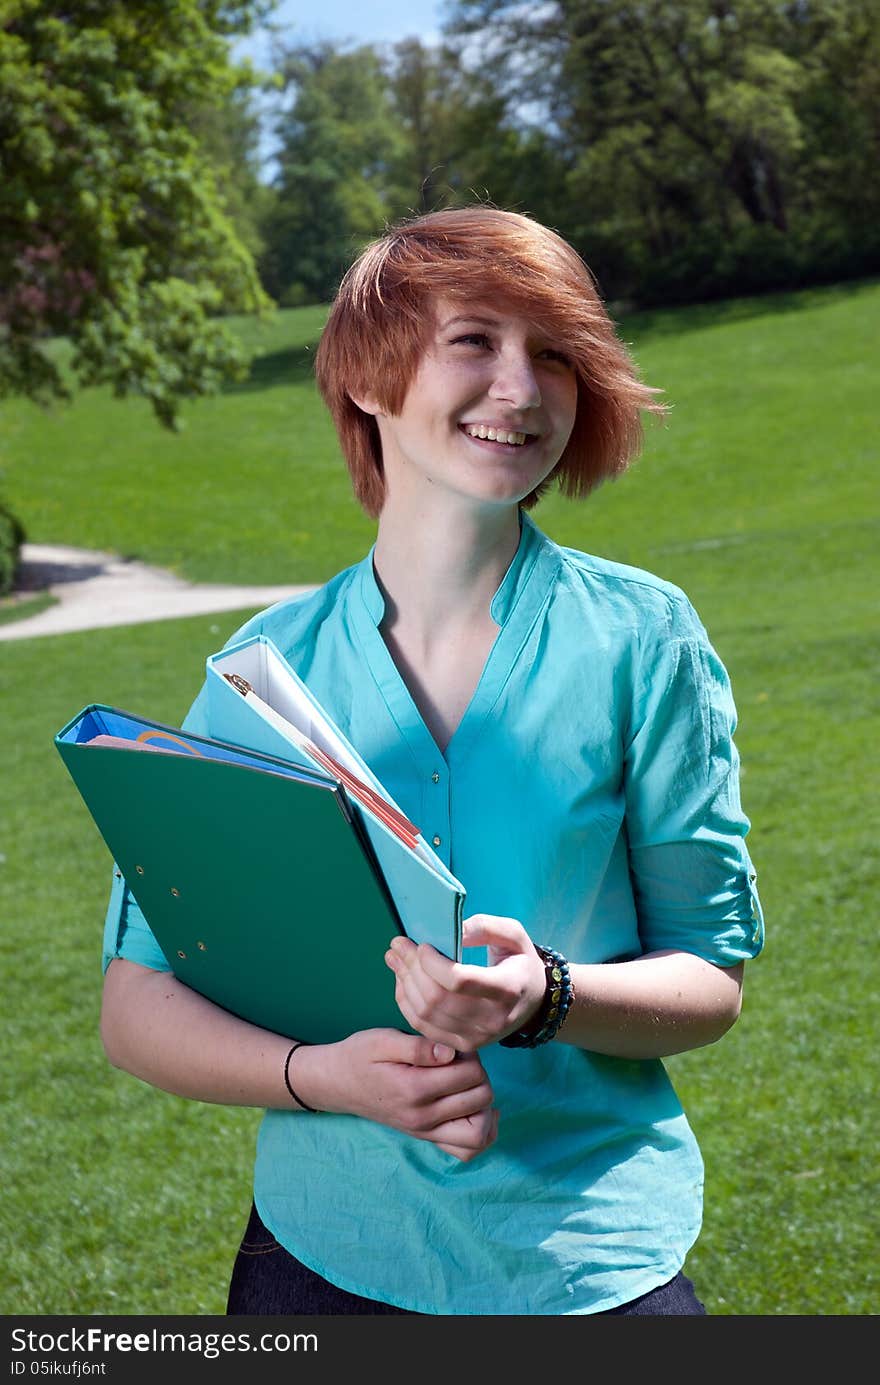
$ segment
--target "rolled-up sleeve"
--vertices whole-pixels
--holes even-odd
[[[170,966],[146,921],[142,912],[130,892],[122,875],[114,865],[111,887],[104,927],[102,965],[105,973],[112,959],[120,957],[157,970],[170,971]]]
[[[625,789],[630,863],[642,944],[646,951],[675,948],[691,952],[718,965],[729,966],[758,955],[764,944],[764,922],[755,872],[745,840],[750,824],[741,807],[739,782],[740,760],[734,741],[737,719],[728,675],[690,604],[685,598],[670,605],[668,622],[654,630],[642,643],[625,764]]]

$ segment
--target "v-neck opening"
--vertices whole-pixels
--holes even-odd
[[[499,640],[505,627],[496,623],[496,630],[485,657],[478,677],[460,717],[444,747],[440,746],[430,728],[425,724],[426,728],[438,751],[448,767],[449,763],[448,753],[453,746],[461,730],[467,721],[472,708],[476,703],[490,667]],[[406,680],[402,678],[417,711],[425,723],[424,715],[420,710]]]
[[[498,628],[468,703],[445,747],[441,748],[424,717],[380,630],[385,604],[373,564],[375,544],[360,566],[360,620],[356,622],[363,650],[390,714],[417,765],[439,757],[448,769],[467,744],[497,700],[514,667],[529,632],[549,592],[551,575],[558,567],[559,551],[523,513],[518,548],[490,604],[490,614]],[[545,570],[540,581],[534,580],[542,566]]]

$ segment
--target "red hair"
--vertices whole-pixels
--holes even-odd
[[[640,452],[643,440],[641,412],[665,413],[656,391],[643,383],[598,294],[591,273],[576,251],[558,235],[526,215],[483,206],[438,211],[397,223],[365,249],[343,277],[316,352],[316,382],[333,419],[357,499],[371,517],[380,514],[385,492],[380,439],[375,419],[357,406],[352,397],[373,396],[384,413],[399,414],[434,326],[433,301],[439,297],[465,304],[499,300],[549,334],[572,361],[578,377],[578,404],[574,428],[561,459],[549,477],[520,503],[529,509],[554,479],[567,496],[582,497],[605,479],[622,473]]]

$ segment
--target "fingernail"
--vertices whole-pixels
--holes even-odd
[[[433,1054],[438,1061],[443,1061],[447,1062],[452,1060],[455,1055],[455,1050],[450,1046],[438,1043],[433,1046]]]

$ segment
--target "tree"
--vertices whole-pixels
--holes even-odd
[[[514,206],[530,207],[530,199],[559,186],[558,159],[540,131],[524,130],[508,119],[509,98],[468,68],[453,48],[408,38],[390,47],[362,45],[352,50],[327,42],[287,52],[281,67],[284,82],[295,92],[293,104],[280,123],[279,173],[274,186],[277,201],[261,227],[268,247],[259,264],[267,290],[282,302],[326,301],[333,295],[341,275],[365,242],[400,217],[480,198]]]
[[[182,0],[162,6],[143,0],[15,0],[0,5],[0,394],[18,393],[43,401],[69,394],[56,360],[46,348],[49,337],[64,333],[72,342],[71,373],[78,384],[108,383],[117,395],[146,395],[163,425],[175,426],[180,400],[209,393],[247,366],[240,345],[217,316],[230,311],[257,311],[268,305],[251,257],[233,226],[195,118],[227,103],[248,77],[230,62],[229,42],[267,8],[257,1]]]
[[[563,228],[597,267],[606,292],[651,297],[665,285],[678,297],[705,297],[713,292],[775,286],[821,270],[825,252],[816,237],[818,192],[844,239],[858,225],[864,246],[852,263],[866,266],[877,252],[876,187],[878,12],[875,0],[554,0],[528,7],[515,0],[455,0],[450,32],[485,55],[486,81],[518,91],[525,103],[531,101],[564,162],[569,209]],[[860,181],[867,194],[872,212],[860,218],[853,193]]]
[[[287,51],[280,69],[286,86],[295,93],[291,109],[279,120],[279,171],[275,180],[276,202],[263,228],[268,248],[260,263],[263,280],[271,294],[286,303],[323,302],[332,297],[340,276],[365,241],[380,232],[392,202],[393,169],[399,157],[402,136],[394,119],[382,66],[376,51],[368,44],[348,51],[329,42]]]
[[[427,46],[415,37],[397,43],[386,63],[392,106],[404,136],[403,151],[396,169],[397,201],[409,211],[422,212],[479,198],[512,208],[531,209],[537,202],[546,212],[560,184],[560,163],[552,144],[541,130],[525,127],[515,112],[516,88],[498,86],[487,80],[482,66],[474,69],[452,45]]]
[[[800,163],[800,198],[809,215],[855,240],[876,235],[880,219],[880,177],[877,172],[880,149],[880,9],[874,0],[812,0],[797,11],[791,46],[806,72],[799,108],[805,134],[805,157]]]
[[[273,202],[271,190],[263,179],[261,149],[262,117],[255,103],[254,82],[247,74],[242,84],[220,103],[207,107],[203,104],[194,108],[189,122],[210,164],[223,195],[224,208],[241,242],[256,262],[265,247],[260,226]],[[261,88],[271,86],[269,79],[257,83]]]

